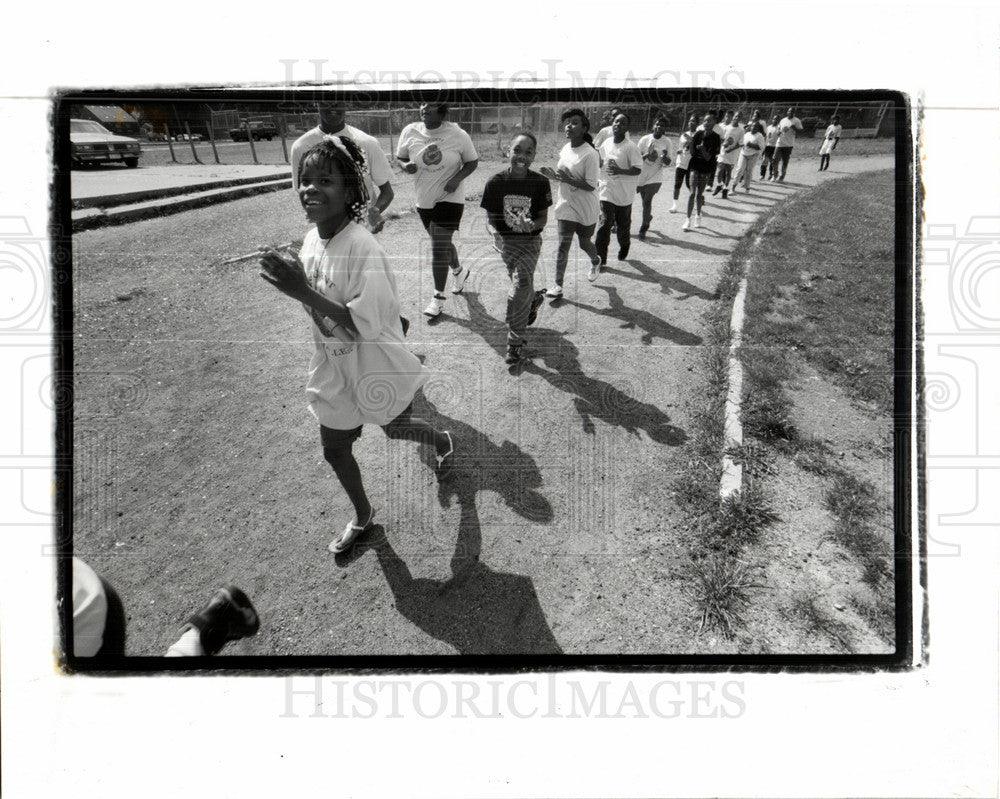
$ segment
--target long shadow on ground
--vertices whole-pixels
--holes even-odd
[[[568,304],[604,316],[608,316],[622,321],[621,329],[640,329],[644,331],[641,340],[644,345],[650,345],[655,337],[684,346],[694,346],[702,343],[702,339],[698,336],[671,325],[653,314],[627,306],[622,300],[616,288],[600,285],[594,287],[608,293],[610,308],[600,308],[574,300],[564,300]],[[619,274],[623,273],[613,270]]]
[[[520,363],[515,369],[537,375],[547,381],[551,386],[572,396],[575,409],[580,417],[584,433],[595,434],[594,417],[609,425],[619,427],[637,436],[642,429],[657,443],[678,446],[686,442],[688,437],[683,429],[671,423],[670,417],[654,405],[638,400],[610,383],[585,375],[579,360],[579,350],[563,333],[549,328],[534,327],[530,329],[532,358]],[[499,321],[489,315],[475,292],[467,291],[460,295],[466,299],[470,312],[469,320],[457,318],[450,320],[482,336],[502,360],[505,350],[505,337],[498,331]],[[540,359],[544,367],[537,364]]]
[[[353,562],[368,549],[374,549],[399,613],[427,634],[454,647],[461,654],[557,654],[561,652],[544,615],[532,581],[528,576],[495,571],[481,561],[482,533],[476,498],[480,491],[496,492],[515,513],[532,522],[547,522],[553,518],[552,506],[538,490],[542,484],[542,475],[533,459],[508,440],[497,446],[486,435],[458,419],[443,416],[421,393],[414,399],[414,413],[432,420],[436,427],[451,431],[456,447],[455,461],[448,476],[438,483],[438,503],[445,508],[457,501],[460,512],[459,528],[448,579],[414,578],[408,565],[393,548],[380,525],[372,528],[338,564]],[[430,448],[422,448],[422,456],[429,466],[433,459]]]
[[[635,280],[659,285],[661,294],[678,295],[678,299],[685,300],[693,296],[710,301],[717,299],[717,294],[705,290],[678,277],[670,275],[664,275],[643,262],[636,259],[628,259],[625,263],[635,271],[626,271],[608,266],[602,268],[601,273],[616,275]],[[692,335],[681,331],[686,336]],[[694,343],[702,343],[700,339]]]
[[[729,253],[727,249],[700,244],[693,240],[689,234],[684,234],[683,231],[678,235],[674,237],[669,237],[662,233],[656,230],[650,230],[647,234],[645,242],[654,246],[669,245],[710,255],[725,255]],[[653,234],[659,238],[659,240],[652,239]]]

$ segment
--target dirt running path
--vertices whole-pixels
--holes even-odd
[[[696,393],[703,313],[711,302],[722,264],[756,216],[806,186],[859,171],[892,167],[892,157],[844,157],[820,174],[813,158],[794,158],[785,185],[755,183],[753,193],[708,202],[702,229],[682,234],[682,214],[669,214],[669,186],[655,197],[652,230],[623,263],[613,259],[596,284],[587,283],[585,258],[574,248],[562,303],[544,306],[530,339],[531,361],[516,375],[503,364],[506,273],[490,245],[477,199],[467,203],[459,251],[473,274],[462,297],[448,297],[445,314],[433,324],[420,315],[431,289],[426,236],[412,212],[392,221],[380,239],[397,265],[412,347],[434,373],[419,408],[455,434],[460,452],[454,478],[438,486],[428,466],[430,454],[368,428],[356,448],[378,516],[380,547],[364,549],[347,565],[337,565],[325,547],[350,516],[345,497],[323,460],[302,390],[311,346],[305,316],[258,279],[256,265],[212,266],[225,257],[305,231],[290,195],[267,195],[76,236],[76,547],[119,589],[129,614],[129,654],[160,654],[185,618],[220,581],[236,581],[253,597],[264,620],[259,634],[226,650],[234,654],[679,653],[716,651],[727,645],[697,631],[699,618],[687,574],[687,530],[671,495],[671,477],[684,469],[693,413],[702,400]],[[556,240],[549,225],[537,285],[551,281]],[[473,197],[501,164],[484,162],[467,187]],[[401,175],[396,209],[405,209],[410,190]]]

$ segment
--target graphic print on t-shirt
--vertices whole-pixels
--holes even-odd
[[[524,195],[509,194],[503,196],[503,206],[504,220],[508,227],[515,229],[518,221],[529,213],[531,205],[531,198]]]
[[[421,152],[421,159],[425,165],[432,166],[440,164],[443,156],[439,147],[436,143],[432,142]]]

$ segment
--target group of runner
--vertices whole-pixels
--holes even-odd
[[[384,212],[393,198],[389,162],[376,139],[346,123],[347,104],[334,102],[319,104],[320,124],[299,138],[292,147],[293,183],[305,214],[314,225],[298,253],[267,250],[261,259],[261,276],[281,292],[304,305],[311,320],[315,347],[306,389],[311,410],[319,422],[324,454],[355,507],[355,517],[330,545],[331,552],[342,553],[373,523],[375,511],[365,492],[352,448],[366,422],[381,425],[389,437],[418,441],[433,448],[439,478],[451,472],[456,445],[450,434],[413,415],[412,401],[426,378],[425,369],[404,343],[408,322],[402,318],[393,267],[374,236],[385,224]],[[676,145],[666,135],[668,120],[659,113],[650,132],[633,143],[629,114],[615,107],[604,116],[606,124],[593,138],[585,111],[573,107],[560,115],[566,141],[553,168],[531,169],[539,143],[530,131],[517,131],[510,140],[507,166],[487,180],[480,203],[510,280],[505,317],[507,332],[506,363],[516,366],[523,358],[527,331],[545,298],[560,299],[573,238],[590,260],[588,279],[594,282],[607,262],[611,236],[616,234],[619,261],[629,255],[632,204],[637,193],[643,206],[638,238],[644,238],[652,220],[652,202],[668,165],[675,167],[673,212],[683,184],[690,188],[683,231],[699,228],[707,187],[724,198],[741,183],[748,192],[760,157],[760,177],[783,182],[797,131],[804,127],[792,109],[765,129],[756,110],[744,125],[739,113],[708,111],[699,122],[692,115]],[[448,119],[448,105],[428,102],[420,107],[420,119],[401,130],[394,156],[404,172],[414,176],[415,208],[430,240],[433,295],[423,313],[432,319],[442,313],[449,273],[454,294],[462,293],[470,274],[453,242],[465,209],[464,181],[478,166],[479,157],[469,134]],[[558,239],[553,285],[535,290],[534,276],[550,211],[555,219]]]

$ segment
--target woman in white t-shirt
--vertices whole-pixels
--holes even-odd
[[[741,179],[744,183],[745,192],[749,192],[757,160],[760,156],[766,141],[762,124],[758,121],[754,121],[743,137],[739,158],[733,180],[733,187],[734,193],[739,187]]]
[[[665,134],[668,122],[664,114],[659,114],[654,121],[651,133],[641,138],[637,146],[643,159],[642,168],[636,190],[642,201],[642,221],[637,235],[640,240],[644,238],[652,219],[651,207],[653,198],[660,188],[663,169],[673,161],[672,144]]]
[[[835,115],[831,118],[831,123],[826,130],[823,143],[819,151],[820,159],[820,164],[819,171],[824,171],[828,169],[830,160],[830,155],[836,147],[842,132],[842,127],[839,123],[839,116]]]
[[[579,245],[590,259],[593,269],[601,262],[592,239],[600,215],[600,207],[597,193],[600,171],[600,161],[589,132],[590,122],[580,108],[572,108],[563,113],[561,117],[568,143],[561,150],[556,170],[546,167],[541,168],[541,173],[558,184],[558,194],[552,211],[557,221],[558,241],[554,285],[545,293],[550,299],[559,299],[563,293],[563,282],[573,238],[576,234]]]
[[[780,134],[780,130],[778,126],[779,117],[774,114],[770,123],[765,130],[765,145],[762,157],[759,176],[761,180],[766,178],[772,181],[775,179],[775,165],[774,160],[775,150]]]
[[[470,136],[456,124],[447,121],[448,104],[426,103],[420,107],[421,121],[407,125],[400,134],[396,155],[404,171],[415,176],[414,186],[418,214],[431,239],[432,257],[432,271],[435,293],[424,314],[430,317],[437,317],[442,311],[441,303],[447,298],[444,292],[449,270],[454,277],[452,293],[461,293],[469,274],[469,268],[462,269],[452,238],[459,228],[465,201],[463,182],[477,167],[478,156]]]
[[[688,118],[686,129],[682,132],[678,141],[673,194],[673,201],[669,212],[674,214],[677,210],[677,204],[681,187],[683,184],[690,190],[690,184],[688,174],[688,167],[691,157],[691,152],[690,148],[692,139],[697,128],[697,118],[694,114]]]

